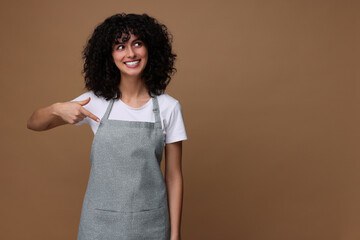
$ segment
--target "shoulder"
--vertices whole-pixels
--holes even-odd
[[[180,141],[186,140],[187,138],[183,117],[182,113],[182,109],[179,101],[173,97],[165,93],[159,96],[158,97],[160,112],[164,119],[164,126],[166,134],[166,141],[165,139],[166,144],[175,142]]]
[[[96,96],[93,92],[94,91],[89,91],[85,92],[81,94],[75,98],[70,101],[79,101],[87,99],[89,97],[91,97],[91,99],[98,99],[100,98]]]
[[[99,97],[95,95],[93,91],[88,91],[81,94],[75,98],[69,101],[80,101],[85,100],[90,97],[90,102],[86,105],[95,107],[101,105],[102,105],[107,102],[106,101],[103,97]]]
[[[160,94],[162,95],[157,96],[159,104],[160,111],[170,112],[178,105],[180,105],[178,100],[166,93]]]

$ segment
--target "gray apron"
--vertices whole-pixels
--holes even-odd
[[[111,99],[92,142],[90,162],[91,168],[86,191],[83,202],[77,240],[151,240],[170,240],[170,224],[167,193],[165,182],[160,167],[165,141],[161,123],[157,96],[152,94],[153,110],[155,117],[155,122],[128,121],[108,119],[108,118],[115,99]]]

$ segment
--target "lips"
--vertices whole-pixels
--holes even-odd
[[[128,63],[134,62],[141,61],[141,59],[137,59],[137,60],[130,61],[126,61],[124,62],[125,64]]]
[[[139,66],[141,59],[140,59],[133,61],[129,61],[123,63],[129,68],[137,68],[135,67]]]

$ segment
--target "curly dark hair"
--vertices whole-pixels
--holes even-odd
[[[84,62],[82,73],[84,75],[85,85],[84,89],[92,90],[97,97],[101,96],[108,100],[113,98],[118,99],[122,96],[118,86],[121,80],[120,71],[115,64],[112,57],[113,46],[118,43],[119,37],[124,42],[128,41],[131,34],[135,35],[139,40],[143,41],[148,51],[148,62],[141,76],[145,83],[150,94],[160,95],[164,92],[171,79],[171,76],[177,71],[173,64],[177,56],[172,51],[172,45],[173,37],[165,25],[160,23],[154,18],[146,14],[132,14],[120,13],[109,17],[103,22],[97,26],[88,41],[82,52],[82,58]]]

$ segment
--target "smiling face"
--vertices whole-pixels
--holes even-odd
[[[129,40],[125,42],[121,42],[121,39],[118,39],[119,43],[116,43],[113,49],[112,56],[115,64],[121,72],[121,77],[141,77],[142,72],[145,68],[148,60],[148,52],[146,47],[144,43],[135,36],[136,35],[131,34]]]

